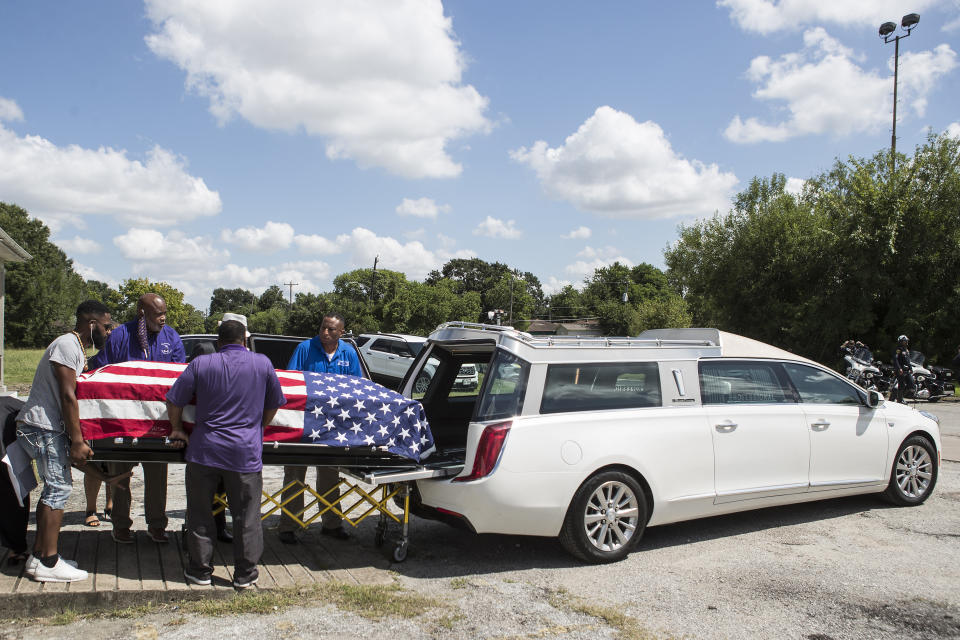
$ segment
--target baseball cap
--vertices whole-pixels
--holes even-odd
[[[225,321],[234,321],[238,322],[243,325],[246,330],[247,326],[247,319],[245,315],[232,313],[224,313],[222,319],[218,322],[218,326]],[[246,336],[248,339],[251,335],[249,331],[246,331]]]

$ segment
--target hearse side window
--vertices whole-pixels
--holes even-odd
[[[729,361],[700,361],[700,379],[703,404],[761,404],[794,403],[794,395],[780,375],[779,366],[773,363]]]
[[[530,367],[529,363],[522,359],[505,351],[498,350],[486,372],[482,384],[482,398],[478,406],[475,420],[482,421],[513,417],[521,413]]]
[[[653,407],[659,407],[662,403],[658,365],[654,362],[641,363],[563,364],[549,365],[540,409],[541,413]]]
[[[861,404],[861,398],[857,391],[849,384],[838,378],[826,372],[810,366],[792,363],[784,363],[784,367],[791,381],[798,392],[803,403],[820,404],[840,404],[857,405]]]

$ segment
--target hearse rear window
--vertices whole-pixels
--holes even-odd
[[[659,407],[662,403],[658,365],[654,362],[636,363],[572,364],[552,365],[548,367],[540,413],[652,407]]]

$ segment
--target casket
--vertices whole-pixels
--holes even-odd
[[[420,403],[364,378],[338,374],[276,370],[287,402],[264,430],[265,451],[284,445],[284,450],[293,452],[320,451],[341,458],[346,453],[382,458],[378,452],[418,462],[430,455],[435,449],[428,422]],[[142,440],[161,442],[171,431],[165,400],[166,393],[187,364],[134,361],[106,366],[80,376],[77,387],[81,429],[85,439],[93,441],[95,451],[123,448]],[[193,427],[195,408],[192,403],[184,409],[184,426],[189,430]]]

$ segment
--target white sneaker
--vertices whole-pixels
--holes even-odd
[[[41,582],[72,582],[87,579],[88,573],[73,566],[62,558],[58,558],[56,565],[51,568],[46,567],[43,563],[39,561],[32,575],[35,580]]]
[[[25,563],[25,568],[24,570],[26,574],[32,576],[35,572],[38,565],[41,564],[39,559],[31,554],[28,557]],[[61,557],[62,561],[75,568],[79,565],[76,561],[66,559]]]

